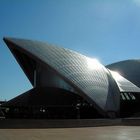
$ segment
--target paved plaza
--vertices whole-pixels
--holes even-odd
[[[108,126],[104,127],[94,127],[76,128],[60,128],[42,129],[0,129],[0,140],[140,140],[140,127],[138,126]]]

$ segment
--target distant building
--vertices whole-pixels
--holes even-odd
[[[4,110],[1,106],[3,106],[1,105],[7,102],[5,101],[0,101],[0,120],[5,118],[4,112],[5,108]]]
[[[7,102],[5,101],[0,101],[0,106],[5,103]]]
[[[124,117],[139,114],[140,110],[138,107],[140,104],[140,88],[127,77],[120,75],[122,73],[117,73],[117,71],[113,71],[107,68],[95,59],[87,57],[81,54],[71,50],[63,48],[56,47],[48,44],[35,41],[21,39],[9,38],[3,38],[12,53],[30,81],[34,88],[20,95],[5,103],[3,106],[10,108],[11,112],[9,110],[11,116],[18,117],[33,117],[56,118],[82,118],[117,117]]]

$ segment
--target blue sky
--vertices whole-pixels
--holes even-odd
[[[32,88],[28,80],[12,55],[2,40],[4,36],[23,38],[38,40],[46,42],[74,50],[79,52],[83,54],[94,58],[98,58],[104,65],[118,61],[128,59],[140,59],[140,0],[0,0],[0,100],[8,100]]]

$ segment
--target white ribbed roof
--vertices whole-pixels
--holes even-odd
[[[33,59],[38,59],[42,61],[44,63],[48,65],[56,71],[62,76],[69,81],[69,83],[82,92],[82,96],[86,97],[95,103],[99,107],[104,110],[118,110],[119,106],[119,100],[118,87],[112,82],[110,74],[106,68],[100,63],[95,59],[90,58],[76,52],[67,49],[55,47],[48,44],[35,41],[19,39],[6,38],[5,40],[8,45],[10,49],[17,49],[22,52],[29,54],[27,55],[31,55],[35,58]],[[113,91],[112,89],[113,86]]]

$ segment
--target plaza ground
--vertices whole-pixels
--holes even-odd
[[[0,129],[0,140],[140,140],[140,127],[138,126],[105,126],[101,127],[92,127],[74,128],[57,128],[39,129]]]

